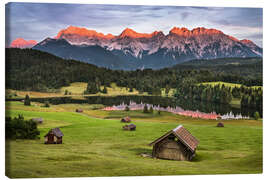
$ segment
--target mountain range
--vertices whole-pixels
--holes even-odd
[[[73,59],[78,60],[99,66],[114,69],[132,70],[142,68],[149,68],[158,69],[175,65],[187,61],[197,59],[209,59],[233,57],[261,57],[263,50],[250,40],[239,40],[216,29],[209,29],[202,27],[192,29],[173,27],[166,36],[162,31],[155,31],[151,33],[139,33],[131,29],[127,28],[119,35],[105,34],[79,27],[70,26],[62,30],[53,38],[47,38],[34,46],[33,49],[44,51],[66,59]]]

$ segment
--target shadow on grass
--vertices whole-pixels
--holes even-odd
[[[200,154],[196,154],[194,158],[192,158],[191,162],[200,162],[207,159],[206,158],[206,157]]]

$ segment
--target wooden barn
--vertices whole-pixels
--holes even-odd
[[[131,122],[131,120],[129,116],[126,117],[121,119],[121,122],[127,123]]]
[[[220,121],[217,125],[217,127],[224,127],[224,124],[221,122]]]
[[[192,134],[181,125],[179,125],[179,126],[172,130],[171,130],[162,136],[151,143],[149,145],[153,146],[152,156],[158,158],[163,159],[178,160],[182,161],[185,160],[189,160],[189,161],[195,156],[195,152],[198,144],[199,142]]]
[[[132,124],[127,125],[123,126],[123,130],[134,131],[136,130],[136,125]]]
[[[62,137],[64,136],[60,129],[59,128],[56,128],[52,129],[44,136],[45,140],[45,144],[62,144]]]
[[[41,118],[33,118],[30,120],[37,122],[38,124],[42,124],[43,122],[43,118],[39,117]]]
[[[83,109],[76,109],[76,112],[81,113],[83,112]]]

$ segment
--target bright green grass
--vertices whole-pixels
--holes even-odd
[[[258,121],[224,121],[225,128],[216,128],[217,121],[186,118],[168,113],[162,113],[160,117],[156,114],[144,114],[138,111],[126,113],[122,112],[106,112],[99,110],[89,110],[89,112],[116,118],[118,120],[93,118],[88,115],[79,113],[71,112],[64,108],[64,112],[47,112],[6,109],[7,115],[14,116],[22,113],[26,119],[34,117],[44,117],[44,124],[39,126],[41,133],[41,140],[17,140],[7,141],[6,146],[6,174],[10,177],[14,178],[51,177],[74,177],[97,176],[125,176],[148,175],[166,175],[199,174],[258,173],[262,173],[262,122]],[[140,153],[151,153],[151,148],[148,144],[179,124],[183,124],[194,136],[200,140],[196,157],[192,162],[182,161],[174,161],[140,157]],[[51,127],[60,127],[64,135],[62,145],[43,145],[43,137]],[[125,131],[121,129],[123,125],[118,118],[124,115],[130,115],[133,121],[137,126],[137,130],[133,132]]]
[[[135,89],[133,87],[133,92],[129,92],[129,91],[130,90],[125,87],[120,87],[115,84],[117,83],[111,83],[111,87],[107,87],[107,93],[105,94],[101,93],[91,94],[92,96],[94,95],[109,96],[126,95],[137,95],[140,93]],[[67,92],[71,92],[71,95],[82,95],[86,89],[87,87],[87,83],[79,82],[74,82],[76,83],[71,83],[70,86],[64,87],[63,86],[60,90],[63,95],[66,89],[67,90],[69,91]],[[100,89],[103,90],[104,86],[101,86]],[[142,93],[145,95],[147,95],[147,93]]]

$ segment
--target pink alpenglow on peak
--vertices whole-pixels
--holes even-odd
[[[240,41],[242,43],[248,45],[256,45],[250,40],[244,39]]]
[[[105,39],[109,40],[118,37],[116,38],[121,38],[128,37],[136,39],[139,38],[151,38],[160,34],[163,35],[164,35],[162,31],[155,31],[151,33],[139,33],[129,28],[124,29],[122,33],[120,35],[116,36],[115,36],[111,34],[110,33],[105,35],[105,34],[96,31],[80,27],[70,26],[65,29],[61,30],[60,30],[55,38],[56,39],[65,38],[63,39],[67,38],[69,39],[73,36],[74,38],[79,37],[94,38]]]
[[[146,33],[139,33],[129,28],[127,28],[117,37],[121,38],[128,37],[137,39],[135,38],[152,38],[154,36],[158,35],[160,33],[164,34],[161,32],[163,31],[154,31],[154,32],[150,34]]]
[[[215,29],[207,29],[203,27],[193,28],[195,29],[190,30],[184,27],[180,28],[176,27],[173,27],[170,31],[169,33],[171,34],[175,34],[179,36],[186,36],[184,37],[193,36],[205,34],[210,35],[219,34],[223,34],[223,32]]]
[[[34,40],[28,40],[28,41],[22,38],[19,38],[15,39],[15,40],[11,42],[10,47],[13,48],[31,48],[37,44],[38,43]]]
[[[111,39],[115,37],[111,34],[104,35],[103,33],[96,32],[95,30],[91,30],[84,28],[72,26],[69,26],[69,27],[60,31],[55,38],[57,39],[65,37],[65,36],[74,35],[82,36],[87,37],[93,37],[100,38]]]

